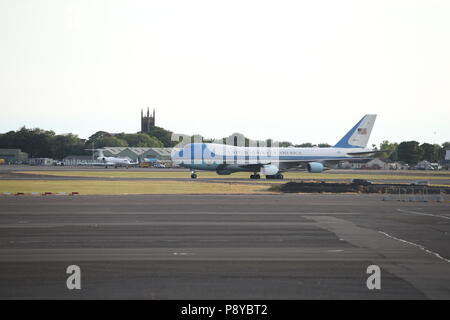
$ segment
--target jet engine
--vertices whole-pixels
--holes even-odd
[[[278,173],[279,172],[279,168],[277,166],[273,165],[263,165],[260,170],[260,173],[264,175],[274,175]]]
[[[321,173],[324,169],[324,167],[322,163],[315,162],[311,162],[307,164],[307,168],[308,172],[313,173]]]
[[[216,170],[216,173],[220,175],[229,175],[232,173],[239,171],[242,171],[236,166],[229,165],[225,164],[221,164],[223,165],[219,165]]]

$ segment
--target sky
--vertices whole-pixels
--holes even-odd
[[[416,140],[420,142],[441,143],[450,139],[450,1],[379,0],[255,1],[242,0],[214,1],[166,1],[0,0],[0,133],[26,126],[53,130],[58,134],[72,132],[85,139],[98,130],[132,133],[140,131],[140,109],[149,107],[156,110],[156,125],[177,133],[200,134],[209,138],[220,138],[238,131],[253,139],[271,138],[281,141],[323,143],[335,144],[364,114],[378,114],[370,142]]]

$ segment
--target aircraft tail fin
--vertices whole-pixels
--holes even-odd
[[[366,147],[377,115],[373,114],[367,114],[343,137],[339,141],[334,147],[339,148],[362,148]]]

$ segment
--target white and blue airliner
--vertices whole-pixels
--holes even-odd
[[[381,151],[368,149],[367,144],[377,115],[370,114],[365,116],[332,147],[324,148],[313,147],[309,148],[285,147],[281,148],[271,147],[253,147],[237,146],[215,143],[192,143],[185,146],[181,149],[174,149],[171,155],[173,163],[191,170],[191,178],[197,178],[196,170],[216,171],[218,175],[227,175],[237,172],[251,172],[250,179],[260,179],[261,175],[265,175],[266,179],[283,179],[282,173],[291,170],[305,169],[312,173],[319,173],[325,170],[327,163],[334,163],[345,160],[361,158]]]

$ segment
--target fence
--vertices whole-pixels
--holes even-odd
[[[388,187],[384,189],[382,201],[392,201],[415,202],[444,202],[446,193],[442,189],[436,188],[425,187],[421,188],[407,187]]]

